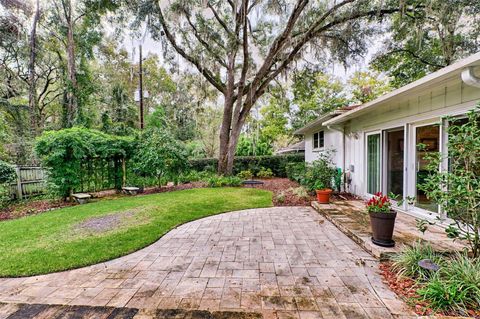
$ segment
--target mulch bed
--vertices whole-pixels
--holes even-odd
[[[273,202],[274,206],[310,206],[311,201],[315,200],[315,197],[312,195],[307,195],[307,197],[301,197],[295,194],[295,189],[301,186],[299,184],[286,178],[273,178],[267,179],[260,180],[265,183],[262,185],[256,186],[256,188],[268,190],[273,193]],[[279,195],[284,195],[280,197]]]
[[[416,315],[427,316],[434,314],[434,311],[429,306],[427,302],[421,300],[416,291],[421,287],[413,280],[414,279],[399,277],[392,269],[391,263],[385,262],[380,264],[380,269],[386,283],[390,288],[394,292],[403,299],[406,300],[409,305],[413,307]],[[468,310],[469,315],[474,318],[480,319],[480,310]],[[457,315],[453,313],[435,313],[436,317],[449,316],[454,317]]]

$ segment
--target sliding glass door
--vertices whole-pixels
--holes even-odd
[[[424,191],[421,190],[419,186],[423,183],[428,175],[427,166],[429,161],[425,158],[429,153],[440,152],[440,126],[437,124],[423,126],[416,127],[415,134],[415,139],[416,151],[415,155],[416,165],[415,183],[416,193],[416,207],[433,212],[438,212],[438,205],[427,197]],[[417,147],[421,144],[424,147]]]
[[[374,194],[381,191],[381,134],[379,133],[367,135],[367,193]]]
[[[386,161],[386,193],[388,194],[392,193],[398,196],[398,198],[402,198],[404,189],[404,150],[405,146],[404,141],[404,128],[390,130],[385,132]]]

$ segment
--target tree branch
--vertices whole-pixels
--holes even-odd
[[[200,61],[194,57],[190,55],[177,43],[175,38],[170,31],[162,12],[159,0],[154,3],[156,3],[160,21],[164,33],[170,43],[181,56],[194,65],[201,74],[219,91],[224,94],[226,90],[225,84],[218,79],[211,71],[203,67]]]

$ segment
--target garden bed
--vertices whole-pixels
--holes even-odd
[[[434,314],[437,316],[447,316],[463,318],[465,316],[452,312],[437,312],[435,313],[428,303],[422,300],[417,292],[421,287],[423,286],[411,278],[399,276],[392,268],[392,264],[389,262],[380,263],[380,269],[386,283],[390,288],[393,291],[400,297],[406,301],[413,309],[417,315],[424,316],[429,316]],[[480,318],[480,310],[476,309],[469,309],[468,314],[470,317],[478,319]]]

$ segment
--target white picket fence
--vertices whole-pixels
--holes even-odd
[[[46,179],[47,175],[47,171],[41,167],[31,166],[16,166],[17,179],[15,183],[12,184],[12,196],[17,199],[25,199],[34,196],[38,195],[45,194],[47,190]]]

